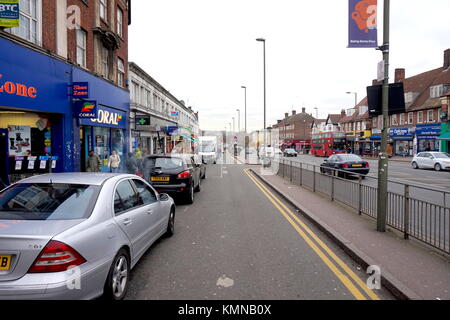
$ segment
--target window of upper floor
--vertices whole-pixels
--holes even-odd
[[[42,0],[20,0],[19,10],[20,12],[20,23],[19,27],[9,28],[5,30],[10,33],[26,40],[40,46],[42,43]]]
[[[430,89],[430,98],[437,98],[441,97],[444,93],[444,84],[440,84],[440,85],[431,86]]]
[[[108,0],[99,0],[99,15],[102,20],[107,21],[108,4]]]
[[[419,111],[417,114],[417,122],[419,123],[423,123],[423,111]]]
[[[122,9],[119,7],[117,7],[117,34],[121,37],[123,37],[123,18],[124,14]]]

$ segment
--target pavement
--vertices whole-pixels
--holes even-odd
[[[305,217],[328,236],[358,263],[365,268],[371,265],[378,265],[381,270],[382,282],[398,299],[450,299],[450,256],[413,239],[404,240],[401,234],[388,227],[386,232],[382,233],[376,231],[376,221],[366,216],[360,216],[345,206],[331,201],[327,198],[295,185],[276,175],[262,175],[259,167],[253,167],[253,170],[263,182],[269,186],[280,196],[294,207]]]
[[[188,205],[177,202],[175,233],[172,238],[164,238],[153,245],[132,270],[126,299],[223,300],[320,300],[395,299],[385,288],[370,290],[365,285],[368,276],[362,268],[320,230],[311,223],[296,213],[295,209],[271,191],[265,191],[248,170],[254,166],[230,163],[220,163],[207,166],[207,179],[203,180],[201,191],[195,194],[194,204]],[[309,230],[315,239],[308,233],[303,230]]]

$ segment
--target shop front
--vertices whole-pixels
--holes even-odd
[[[372,156],[377,157],[379,156],[379,153],[381,149],[381,136],[382,132],[381,129],[372,129],[371,131],[371,135],[370,139],[372,144]]]
[[[125,161],[127,152],[126,143],[127,116],[126,112],[104,106],[98,106],[97,118],[89,119],[80,119],[80,136],[82,160],[81,163],[81,171],[86,171],[87,161],[90,150],[93,150],[95,154],[99,156],[101,161],[100,172],[109,172],[108,160],[114,150],[121,159],[120,171],[124,171]]]
[[[438,139],[440,143],[440,151],[450,153],[450,123],[448,122],[441,124],[441,132],[439,137],[438,138]]]
[[[430,151],[440,151],[440,140],[438,139],[441,133],[441,124],[419,124],[416,126],[417,146],[417,152]]]
[[[414,146],[414,141],[415,127],[404,127],[400,128],[391,128],[389,131],[389,135],[392,140],[392,155],[405,157],[409,156],[413,156]]]
[[[366,130],[362,131],[357,131],[356,134],[355,143],[356,141],[355,152],[356,154],[363,155],[371,156],[372,154],[372,143],[370,138],[372,134],[371,130]]]
[[[65,144],[72,145],[73,139],[64,128],[71,127],[72,119],[70,104],[67,94],[67,85],[70,80],[70,66],[48,56],[23,47],[3,38],[0,38],[0,45],[2,52],[0,56],[0,178],[4,183],[8,184],[33,175],[51,172],[61,172],[73,169],[70,159],[64,151]]]

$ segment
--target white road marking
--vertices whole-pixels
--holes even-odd
[[[216,285],[220,287],[220,286],[223,287],[227,288],[230,287],[234,285],[234,280],[230,278],[226,277],[226,275],[222,275],[217,281]]]

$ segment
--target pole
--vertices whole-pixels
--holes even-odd
[[[378,184],[377,203],[377,231],[381,232],[385,232],[386,228],[387,194],[388,180],[387,182],[388,172],[388,157],[387,153],[388,133],[388,111],[389,77],[389,30],[390,0],[384,0],[384,7],[383,46],[380,48],[383,54],[384,68],[384,78],[382,90],[382,112],[383,122],[382,133],[381,148],[379,158]]]
[[[264,72],[264,143],[266,146],[266,54],[265,39],[263,42],[263,54]]]
[[[233,123],[233,132],[235,132],[235,117],[232,117]]]
[[[240,133],[240,109],[237,109],[238,113],[238,133]]]

